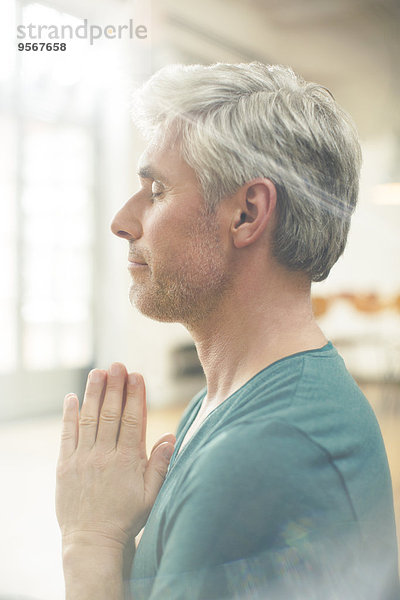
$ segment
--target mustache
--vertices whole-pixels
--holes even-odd
[[[130,245],[129,250],[128,260],[131,262],[141,263],[143,264],[147,264],[146,252],[144,250],[140,250]]]

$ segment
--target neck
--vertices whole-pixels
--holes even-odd
[[[268,284],[262,283],[255,287],[253,277],[232,289],[224,296],[216,309],[202,322],[188,328],[195,342],[197,350],[207,381],[207,396],[204,405],[212,409],[223,401],[261,370],[279,359],[301,351],[322,347],[327,341],[314,319],[312,311],[309,283],[299,280],[299,275],[288,276],[278,272],[274,276],[268,278]]]

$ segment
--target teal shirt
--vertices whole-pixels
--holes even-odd
[[[186,409],[178,429],[176,449],[166,478],[149,517],[133,563],[131,585],[134,600],[209,600],[213,599],[314,600],[400,600],[400,591],[397,564],[397,547],[390,473],[379,427],[370,405],[350,375],[330,341],[324,348],[302,352],[283,358],[265,368],[211,412],[178,456],[180,444],[199,410],[206,391],[200,392]]]

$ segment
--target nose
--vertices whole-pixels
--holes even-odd
[[[143,232],[142,230],[142,226],[137,214],[137,193],[126,202],[126,203],[115,215],[111,224],[111,231],[117,236],[129,240],[135,240],[140,238]]]

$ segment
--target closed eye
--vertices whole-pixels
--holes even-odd
[[[161,183],[157,181],[153,181],[152,183],[151,190],[151,197],[152,201],[162,196],[165,192],[164,188]]]

